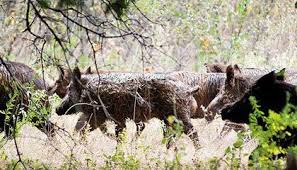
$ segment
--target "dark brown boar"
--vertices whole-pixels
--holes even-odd
[[[6,103],[10,100],[12,96],[16,95],[13,103],[14,105],[11,110],[8,111],[12,113],[11,115],[0,114],[0,132],[5,131],[5,135],[8,137],[11,135],[12,131],[11,127],[15,127],[15,123],[23,118],[23,116],[20,110],[26,111],[29,101],[29,97],[27,90],[22,86],[25,84],[32,84],[34,89],[43,90],[47,90],[47,83],[40,78],[38,76],[33,69],[24,64],[15,62],[8,61],[4,61],[4,63],[1,62],[0,67],[0,94],[1,92],[0,101],[0,110],[5,111],[7,108]],[[39,123],[34,122],[38,128],[44,131],[47,129],[51,129],[51,123],[44,119],[43,121],[38,120]],[[43,103],[48,104],[46,99],[44,99]],[[8,115],[9,119],[5,119]]]
[[[281,76],[273,71],[262,77],[254,83],[241,99],[236,102],[230,106],[226,107],[221,111],[222,119],[231,121],[237,123],[243,123],[250,124],[250,116],[254,111],[254,107],[250,102],[250,97],[253,96],[256,100],[259,107],[257,108],[264,113],[262,116],[256,116],[255,118],[258,125],[262,126],[263,130],[267,130],[267,123],[265,117],[269,117],[269,110],[271,110],[278,114],[283,110],[287,103],[289,103],[295,107],[297,104],[297,97],[296,86],[285,82],[283,80],[279,80],[278,76]],[[285,128],[278,133],[284,133],[282,137],[277,135],[271,137],[271,140],[276,142],[276,146],[280,146],[283,148],[287,148],[291,146],[296,146],[297,142],[297,129],[292,126],[284,126]],[[292,107],[288,114],[296,114],[296,108]],[[284,132],[290,132],[286,134]]]
[[[125,121],[128,117],[137,123],[142,121],[146,121],[154,117],[158,118],[166,122],[169,115],[174,115],[183,123],[186,133],[190,135],[193,139],[197,140],[197,133],[194,129],[190,119],[191,111],[194,111],[192,104],[196,102],[191,93],[199,88],[194,90],[179,81],[169,79],[163,74],[151,74],[113,73],[99,76],[97,75],[81,75],[80,70],[76,67],[73,71],[73,75],[72,80],[68,88],[68,92],[61,104],[56,110],[58,115],[75,113],[79,111],[83,112],[77,123],[75,128],[79,131],[85,128],[86,124],[89,124],[92,130],[98,127],[102,127],[102,125],[107,119],[112,120],[118,125],[118,130],[125,128]]]

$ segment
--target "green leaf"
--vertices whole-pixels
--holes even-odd
[[[232,145],[236,148],[241,148],[243,145],[243,141],[242,140],[238,140]]]
[[[226,155],[227,154],[231,153],[231,149],[232,148],[228,147],[227,148],[225,151]]]

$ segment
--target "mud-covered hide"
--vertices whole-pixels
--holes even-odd
[[[201,73],[189,72],[179,71],[181,72],[175,72],[167,74],[169,78],[175,79],[182,82],[191,87],[195,87],[195,86],[199,85],[200,88],[197,92],[193,93],[193,97],[194,97],[197,103],[198,108],[197,108],[196,112],[191,115],[192,118],[203,118],[205,115],[205,109],[209,104],[217,95],[224,84],[226,79],[226,74],[224,73],[211,73],[205,74]]]
[[[5,64],[14,77],[22,84],[31,83],[35,89],[43,90],[45,90],[49,87],[48,86],[47,82],[42,79],[33,69],[26,65],[22,63],[15,62],[9,61],[5,61]],[[6,71],[7,71],[5,67],[1,62],[0,64],[0,68],[1,72]]]
[[[28,97],[26,94],[25,90],[20,87],[23,83],[28,83],[32,81],[27,77],[26,76],[26,72],[30,78],[32,75],[32,71],[35,72],[31,69],[27,69],[27,72],[24,65],[20,63],[10,62],[6,61],[5,63],[7,67],[7,68],[1,63],[0,66],[0,90],[1,94],[0,99],[0,110],[5,110],[6,108],[6,104],[9,100],[10,99],[9,95],[11,95],[14,91],[18,90],[20,94],[23,98],[16,98],[16,101],[21,100],[18,102],[22,102],[22,104],[28,104]],[[21,69],[22,70],[17,70],[17,69]],[[9,71],[7,70],[8,67]]]
[[[185,131],[188,135],[194,129],[190,119],[191,111],[195,110],[196,104],[195,100],[192,96],[190,87],[179,81],[169,79],[165,74],[152,74],[118,73],[114,73],[103,75],[82,75],[81,79],[77,67],[74,71],[75,76],[69,86],[68,93],[64,98],[61,104],[57,109],[57,114],[61,115],[68,111],[68,114],[79,111],[83,112],[76,126],[77,130],[83,129],[88,120],[92,130],[100,126],[108,119],[115,121],[118,125],[119,130],[125,127],[125,121],[128,117],[137,123],[142,121],[146,121],[154,117],[164,120],[166,124],[169,115],[176,115],[176,117],[184,123]],[[197,138],[197,133],[192,133],[192,138]],[[68,109],[74,105],[77,105],[72,109]],[[76,81],[80,79],[80,83]],[[84,87],[81,86],[82,83]]]
[[[24,64],[10,61],[5,61],[5,66],[2,62],[0,65],[0,110],[3,111],[7,109],[7,102],[10,101],[11,97],[14,96],[13,107],[8,110],[11,112],[10,118],[5,121],[5,114],[0,113],[0,132],[5,131],[7,137],[12,133],[10,127],[15,127],[15,121],[20,121],[23,117],[22,112],[27,111],[29,102],[29,94],[24,85],[32,85],[34,89],[46,90],[47,84],[41,79],[37,75],[34,70]],[[46,97],[43,102],[46,106],[50,106]],[[40,125],[41,126],[42,122]]]
[[[147,77],[156,78],[163,78],[170,79],[183,82],[185,84],[191,87],[199,86],[202,88],[194,93],[193,95],[197,102],[198,107],[196,112],[191,115],[192,118],[204,118],[204,110],[203,108],[207,107],[212,100],[216,96],[223,85],[226,78],[226,75],[223,73],[211,73],[207,74],[191,72],[185,72],[179,71],[181,72],[161,73],[129,73],[111,72],[104,74],[88,74],[94,72],[86,71],[81,74],[84,75],[88,75],[88,77],[92,77],[97,78],[98,76],[104,78],[109,79],[115,81],[126,81],[130,79],[135,79],[144,77],[149,78]],[[70,80],[70,73],[67,72],[57,80],[55,84],[56,86],[56,93],[61,97],[66,96],[66,90]]]
[[[16,93],[17,95],[14,99],[13,106],[10,110],[11,114],[12,113],[16,115],[12,116],[17,118],[22,119],[23,115],[20,111],[22,110],[26,111],[27,110],[27,106],[29,103],[28,97],[26,93],[23,89],[19,88],[18,87],[17,83],[11,80],[11,78],[8,74],[8,72],[1,70],[0,73],[0,110],[3,111],[7,109],[7,103],[10,99],[11,96]],[[4,131],[5,130],[7,135],[10,133],[9,130],[10,125],[14,124],[14,123],[13,119],[9,119],[5,124],[5,115],[4,113],[0,113],[0,132]]]
[[[104,79],[109,79],[113,81],[120,82],[124,82],[130,80],[134,80],[139,78],[148,80],[155,79],[166,79],[179,82],[178,81],[182,82],[185,86],[189,86],[190,88],[194,88],[199,85],[199,90],[195,91],[193,95],[197,103],[197,107],[196,112],[191,113],[191,118],[204,118],[205,109],[211,101],[215,98],[225,82],[226,74],[222,73],[210,73],[206,74],[193,72],[179,71],[180,72],[162,73],[115,73],[103,74],[99,76]],[[98,75],[88,75],[88,77],[98,78]]]
[[[67,87],[69,84],[71,80],[71,71],[70,69],[66,69],[61,67],[59,67],[59,71],[60,73],[59,77],[55,80],[54,84],[50,85],[48,89],[48,93],[51,95],[55,93],[61,98],[62,98],[66,95],[67,91]],[[99,75],[102,74],[109,74],[117,71],[103,70],[98,70],[98,73],[97,70],[92,70],[91,67],[89,67],[81,74],[88,75],[94,74],[95,75],[99,73]]]
[[[224,84],[221,88],[217,95],[209,104],[206,110],[207,110],[207,114],[206,119],[208,120],[212,120],[216,114],[220,112],[223,108],[239,100],[252,85],[256,80],[255,78],[251,76],[243,75],[237,67],[233,67],[232,65],[227,66],[226,77]]]
[[[238,68],[240,67],[236,64],[234,64],[234,68],[239,70],[240,73],[245,76],[248,76],[256,81],[257,80],[266,74],[270,73],[271,71],[275,71],[279,72],[281,71],[285,71],[284,76],[285,77],[283,77],[286,82],[292,84],[297,85],[297,70],[295,69],[286,68],[284,69],[269,69],[251,68]],[[205,66],[207,69],[209,73],[226,73],[226,68],[227,70],[228,65],[222,64],[216,64],[218,63],[212,64],[206,63]]]

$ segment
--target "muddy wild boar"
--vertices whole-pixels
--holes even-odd
[[[71,71],[70,69],[66,69],[58,66],[60,74],[57,80],[55,80],[54,84],[50,86],[49,85],[48,92],[51,95],[55,93],[61,98],[62,98],[66,95],[67,91],[67,87],[69,84],[71,80]],[[100,74],[108,74],[113,73],[118,71],[102,70],[98,70],[98,73],[97,70],[92,70],[91,67],[89,67],[81,74],[87,75],[94,74],[94,75],[99,73]]]
[[[210,73],[206,74],[200,73],[190,72],[181,71],[177,72],[173,72],[166,75],[170,78],[175,79],[182,82],[191,87],[195,87],[195,86],[199,85],[199,90],[194,93],[193,94],[193,98],[194,97],[197,103],[198,107],[196,111],[192,116],[191,114],[191,118],[203,118],[205,115],[205,109],[209,104],[217,95],[224,84],[226,79],[226,75],[223,73]]]
[[[240,99],[245,93],[261,76],[264,72],[265,71],[254,70],[256,71],[247,72],[249,71],[243,72],[237,65],[231,66],[233,65],[229,65],[226,70],[226,80],[220,91],[217,95],[209,104],[206,109],[206,119],[208,120],[212,120],[216,114],[220,112],[224,107],[233,103]],[[281,80],[285,80],[284,73],[285,69],[281,69],[278,73],[277,79]]]
[[[204,117],[208,120],[212,120],[214,118],[215,114],[221,112],[219,111],[225,107],[225,106],[234,102],[242,97],[248,88],[252,85],[254,81],[251,77],[243,75],[241,73],[238,67],[234,67],[231,65],[229,65],[226,70],[226,77],[224,85],[221,88],[217,95],[209,104],[206,109],[207,113],[206,117]]]
[[[63,99],[61,105],[56,109],[57,115],[70,114],[77,112],[83,112],[76,125],[75,129],[79,131],[83,130],[88,122],[89,123],[91,130],[102,127],[102,125],[107,119],[112,120],[117,124],[117,132],[121,130],[125,127],[125,121],[128,117],[136,122],[136,123],[148,120],[155,117],[165,121],[166,124],[169,115],[175,115],[178,119],[182,121],[186,133],[190,135],[193,139],[198,140],[197,133],[194,129],[190,119],[191,112],[195,111],[196,102],[191,93],[199,89],[197,88],[193,89],[178,81],[168,79],[162,74],[141,74],[139,75],[131,73],[114,73],[103,75],[82,75],[77,66],[73,71],[72,79],[67,91],[67,95]]]
[[[238,64],[234,64],[234,68],[238,69],[242,75],[249,76],[252,78],[256,80],[274,70],[278,70],[280,72],[283,70],[273,69],[268,69],[250,68],[240,68],[240,70]],[[228,66],[223,64],[213,64],[205,63],[205,65],[209,73],[226,73],[226,70]],[[285,81],[292,84],[297,85],[297,70],[295,69],[287,69],[286,67],[285,72],[285,76],[283,77],[278,77],[280,78],[284,78]]]
[[[27,107],[29,103],[29,96],[26,89],[22,85],[31,83],[34,89],[43,90],[47,90],[47,83],[40,78],[38,76],[33,69],[24,64],[10,61],[6,61],[0,63],[0,110],[3,111],[7,109],[6,105],[13,95],[14,94],[20,94],[14,98],[14,107],[9,111],[13,114],[17,115],[9,115],[9,119],[5,119],[6,115],[4,114],[0,114],[0,132],[5,131],[5,136],[10,137],[12,132],[10,127],[15,127],[15,122],[22,119],[23,115],[19,110],[22,109],[25,111],[28,109]],[[41,121],[39,119],[40,123],[32,122],[35,123],[37,128],[41,129],[44,132],[51,129],[52,123],[46,120]],[[47,99],[44,99],[45,104],[47,103]]]
[[[256,117],[258,125],[262,126],[265,131],[266,127],[266,124],[264,120],[268,115],[269,110],[275,111],[277,113],[281,112],[287,103],[297,106],[297,97],[296,86],[285,82],[282,80],[278,80],[278,74],[272,71],[259,79],[244,95],[241,99],[232,105],[225,108],[221,111],[221,115],[223,120],[227,120],[238,123],[243,123],[250,124],[250,114],[253,113],[253,107],[250,102],[250,97],[253,96],[256,98],[260,110],[264,112],[263,117]],[[297,129],[289,127],[286,130],[292,134],[281,140],[281,139],[276,140],[277,144],[285,148],[292,146],[297,144]],[[292,112],[289,114],[296,114],[296,109],[293,108]]]
[[[158,73],[153,74],[165,76],[170,79],[175,79],[176,81],[180,81],[189,86],[193,88],[198,85],[200,86],[200,90],[193,94],[193,95],[196,100],[198,107],[196,111],[191,116],[191,118],[204,118],[204,112],[203,107],[207,107],[208,105],[217,94],[223,85],[226,78],[225,74],[221,73],[213,73],[205,74],[190,72],[178,71],[180,72]],[[59,97],[63,98],[66,94],[67,88],[71,79],[70,76],[70,70],[60,69],[61,74],[54,84],[54,85],[49,88],[50,94],[56,93]],[[126,72],[122,74],[130,75],[135,78],[144,76],[140,73],[132,73]],[[87,75],[94,74],[95,78],[97,73],[94,72],[89,68],[81,74]],[[109,71],[102,72],[102,70],[98,70],[100,74],[122,73]],[[110,78],[113,75],[109,75]]]
[[[49,86],[48,91],[49,94],[51,95],[55,93],[61,98],[62,98],[66,95],[67,91],[67,87],[69,84],[71,80],[71,70],[69,69],[65,69],[61,67],[58,67],[60,73],[58,78],[54,83],[53,85]],[[94,74],[89,66],[83,74]]]

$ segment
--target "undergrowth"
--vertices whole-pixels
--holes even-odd
[[[268,115],[261,111],[255,97],[250,97],[250,101],[253,108],[253,112],[250,116],[250,122],[249,127],[253,138],[257,139],[258,143],[258,147],[252,152],[249,158],[249,169],[282,169],[286,168],[287,163],[286,158],[289,152],[293,156],[297,157],[296,133],[297,129],[297,111],[296,107],[288,103],[280,113],[277,113],[269,109]],[[239,132],[238,135],[238,140],[230,147],[226,149],[227,158],[228,162],[230,162],[229,166],[233,169],[241,169],[240,158],[237,153],[240,152],[244,143],[244,138],[250,133],[246,132]],[[264,127],[259,124],[260,121],[264,123]]]

